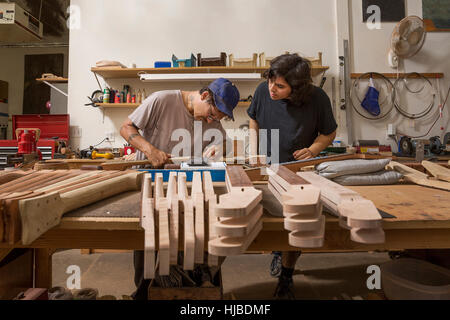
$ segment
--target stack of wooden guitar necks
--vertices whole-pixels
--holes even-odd
[[[262,191],[255,189],[252,183],[241,166],[228,166],[226,170],[226,181],[228,193],[220,196],[219,201],[213,210],[215,222],[211,226],[213,233],[216,238],[209,241],[208,248],[209,253],[218,256],[231,256],[243,254],[258,235],[262,229],[262,219],[263,209],[261,204],[262,198]]]
[[[70,170],[43,170],[41,171],[24,171],[2,172],[0,176],[0,242],[7,243],[13,245],[20,241],[25,245],[29,245],[46,232],[59,224],[63,215],[68,212],[96,202],[123,192],[140,190],[142,173],[134,171],[92,171]]]
[[[184,270],[194,270],[196,264],[203,264],[207,262],[211,266],[218,266],[218,257],[210,255],[206,258],[205,249],[207,242],[215,237],[208,224],[214,222],[212,210],[216,203],[216,198],[210,172],[203,172],[203,180],[200,172],[193,172],[191,193],[188,192],[185,173],[171,172],[165,193],[162,173],[156,174],[155,181],[152,181],[152,174],[145,174],[142,190],[141,225],[145,232],[144,279],[155,279],[157,269],[160,276],[170,276],[170,265],[179,265],[178,256],[179,247],[184,251],[182,266]]]
[[[324,243],[325,227],[325,219],[322,213],[322,205],[320,201],[320,189],[301,178],[287,168],[280,166],[273,166],[267,170],[269,177],[269,189],[283,206],[284,224],[286,230],[290,231],[289,238],[289,245],[301,248],[317,248],[322,247]]]
[[[385,242],[385,234],[382,228],[382,218],[373,202],[362,197],[356,192],[342,186],[332,181],[320,176],[313,172],[300,172],[296,174],[321,190],[321,200],[325,207],[339,217],[341,227],[351,230],[351,240],[355,242],[367,244],[377,244]]]

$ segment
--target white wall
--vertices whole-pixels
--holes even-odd
[[[9,83],[9,92],[8,97],[9,101],[8,105],[9,107],[9,115],[18,115],[22,114],[23,110],[24,78],[25,55],[42,54],[55,54],[60,53],[64,54],[64,76],[67,76],[68,70],[68,47],[62,48],[0,48],[0,79]],[[8,129],[11,131],[11,124]],[[12,138],[10,134],[8,138]]]
[[[152,67],[156,60],[169,60],[174,52],[179,58],[187,58],[192,53],[196,54],[200,52],[205,56],[218,56],[220,52],[234,53],[236,57],[249,57],[254,53],[264,52],[269,56],[276,56],[286,51],[303,53],[308,56],[316,56],[319,51],[324,52],[324,64],[333,66],[331,73],[337,73],[336,65],[335,12],[334,0],[313,1],[309,0],[236,0],[220,1],[192,0],[188,1],[178,0],[165,1],[157,0],[72,0],[72,5],[78,5],[81,9],[81,29],[70,31],[70,57],[69,110],[72,126],[79,126],[82,130],[82,139],[73,139],[73,145],[85,148],[102,140],[105,136],[105,132],[115,130],[116,134],[114,146],[121,147],[124,142],[118,132],[122,122],[132,110],[106,110],[103,117],[102,110],[82,106],[87,102],[86,96],[98,89],[98,85],[90,69],[97,61],[105,59],[118,60],[125,64],[136,63],[138,67]],[[137,80],[109,81],[114,88],[119,88],[125,83],[135,87],[146,88],[147,93],[163,89],[199,89],[202,83],[178,83],[159,85],[140,84]],[[236,123],[225,123],[226,127],[237,127],[248,120],[245,109],[241,108],[238,112]],[[239,84],[243,98],[253,93],[256,83],[252,85]],[[330,80],[326,90],[330,92]]]
[[[101,110],[83,106],[87,101],[86,96],[98,89],[98,85],[90,69],[96,61],[107,59],[120,61],[124,64],[136,63],[138,67],[151,67],[156,60],[169,60],[173,52],[181,59],[200,52],[206,56],[216,56],[222,51],[234,53],[236,57],[250,57],[252,53],[266,52],[270,57],[287,51],[300,52],[308,56],[316,56],[319,51],[324,52],[324,64],[331,67],[327,74],[328,79],[325,89],[331,98],[331,77],[339,77],[338,57],[342,41],[342,35],[348,34],[352,42],[352,72],[395,72],[388,66],[386,57],[391,33],[395,24],[383,22],[381,30],[369,30],[362,21],[361,0],[324,0],[319,1],[303,0],[230,0],[226,1],[210,0],[172,0],[168,1],[156,0],[72,0],[72,4],[81,7],[81,28],[70,32],[70,57],[69,112],[71,116],[71,125],[81,127],[82,138],[74,138],[72,142],[75,147],[85,148],[104,139],[106,132],[115,131],[116,141],[110,146],[119,147],[124,143],[118,132],[122,122],[132,110]],[[415,57],[405,62],[406,72],[443,72],[448,76],[441,82],[441,96],[449,84],[450,64],[448,60],[450,49],[450,33],[431,33],[428,37],[423,50]],[[423,133],[434,119],[415,123],[396,116],[381,122],[370,122],[354,115],[353,119],[355,139],[377,139],[381,142],[395,144],[386,138],[387,123],[396,123],[399,129],[407,134]],[[136,88],[146,88],[147,93],[165,89],[198,89],[203,83],[142,84],[137,80],[115,80],[108,83],[116,89],[126,84]],[[421,0],[407,0],[407,13],[421,16]],[[238,112],[236,123],[225,123],[226,127],[237,127],[248,120],[245,109],[241,108]],[[339,137],[346,138],[345,111],[338,111]],[[239,85],[243,98],[253,93],[255,85]],[[422,107],[423,101],[410,101],[412,110]],[[340,9],[349,2],[349,12]],[[440,134],[438,125],[431,135]],[[445,114],[448,132],[448,110]]]
[[[353,65],[353,72],[360,73],[373,71],[383,73],[395,73],[396,69],[389,68],[387,57],[389,49],[391,35],[396,23],[383,23],[380,30],[369,30],[362,20],[362,0],[350,0],[351,6],[351,33],[353,49],[352,53]],[[415,56],[404,61],[404,65],[399,72],[420,72],[424,73],[441,72],[446,76],[440,82],[440,96],[444,99],[450,84],[450,33],[445,32],[428,33],[423,49]],[[381,121],[373,121],[365,120],[353,112],[353,119],[355,140],[360,139],[376,139],[384,143],[395,145],[391,140],[387,139],[386,134],[388,123],[396,124],[398,131],[411,136],[418,136],[426,133],[438,116],[437,100],[435,110],[430,116],[422,120],[412,121],[400,116],[394,109],[390,117]],[[409,96],[407,108],[412,112],[422,110],[429,100],[429,93],[415,97]],[[431,132],[429,136],[440,136],[444,133],[450,131],[449,120],[449,108],[448,104],[444,112],[444,132],[440,130],[442,122],[438,123]],[[407,15],[416,15],[422,18],[422,0],[407,0]],[[436,80],[432,81],[436,89]],[[412,84],[420,87],[420,83]]]

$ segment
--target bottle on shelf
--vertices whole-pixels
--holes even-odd
[[[104,89],[103,98],[103,103],[109,103],[110,95],[110,90],[107,88]]]
[[[138,104],[142,104],[142,101],[141,90],[139,89],[136,95],[137,95],[137,102]]]

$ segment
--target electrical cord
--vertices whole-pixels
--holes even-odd
[[[436,94],[437,93],[433,92],[432,99],[431,103],[421,112],[415,114],[407,112],[403,106],[401,106],[397,98],[398,94],[394,99],[394,105],[398,112],[405,117],[413,120],[422,118],[428,115],[432,111],[435,104]],[[425,77],[417,72],[406,74],[404,78],[399,78],[395,81],[394,86],[394,90],[398,91],[398,84],[400,81],[404,81],[407,77],[412,75],[416,75],[420,78],[425,81],[425,83],[422,89],[416,92],[409,89],[405,81],[405,86],[409,92],[413,93],[417,93],[422,92],[425,87],[427,83],[433,90],[433,86],[430,80]]]
[[[82,150],[81,151],[89,150],[92,148],[90,147],[94,148],[102,144],[103,142],[108,141],[109,141],[109,138],[106,138],[104,139],[99,143],[93,146],[92,146],[89,147]]]
[[[413,136],[403,135],[405,136],[413,139],[417,139],[422,138],[428,136],[431,131],[434,127],[441,117],[440,114],[439,114],[437,118],[430,128],[426,134],[419,136],[411,137]],[[446,97],[446,98],[442,106],[442,110],[444,109],[450,94],[450,86]]]
[[[374,72],[367,72],[358,77],[353,83],[352,88],[350,91],[350,102],[354,110],[362,117],[368,120],[374,121],[382,119],[386,117],[394,108],[394,102],[396,94],[395,88],[390,80],[382,74]],[[367,77],[374,76],[372,75],[377,75],[387,83],[389,84],[388,87],[390,87],[392,92],[390,102],[391,105],[388,111],[383,115],[376,117],[369,117],[361,113],[355,105],[353,100],[353,96],[356,96],[361,106],[363,100],[357,95],[359,94],[355,93],[354,94],[355,88],[359,87],[359,82],[363,79]],[[386,98],[379,104],[380,108],[389,100],[388,97],[390,96],[386,96]]]

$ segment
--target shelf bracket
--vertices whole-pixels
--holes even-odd
[[[60,93],[67,97],[68,97],[68,94],[55,86],[47,81],[43,81],[43,83],[44,83]]]

